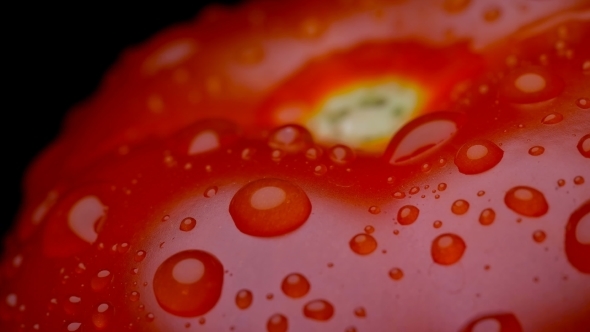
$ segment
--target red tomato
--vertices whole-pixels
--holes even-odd
[[[420,1],[327,1],[251,2],[231,9],[215,8],[204,12],[192,23],[173,27],[123,55],[93,97],[70,114],[61,135],[32,166],[25,180],[26,198],[19,221],[7,240],[0,273],[0,325],[4,330],[91,331],[265,330],[270,331],[458,331],[583,331],[590,323],[590,191],[586,179],[590,178],[590,7],[581,1],[516,3],[491,1],[445,0],[426,5]]]

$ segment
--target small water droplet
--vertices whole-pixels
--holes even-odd
[[[590,107],[590,99],[588,98],[580,98],[576,100],[576,105],[580,108],[585,109],[589,109]]]
[[[485,191],[481,190],[477,192],[477,196],[481,197],[481,196],[485,195]]]
[[[182,231],[190,231],[195,228],[197,222],[194,218],[190,217],[186,217],[188,218],[184,218],[181,222],[179,228]]]
[[[349,163],[353,161],[356,157],[354,151],[350,147],[343,145],[339,144],[332,147],[328,150],[328,155],[331,161],[335,163],[340,165],[344,165]]]
[[[278,128],[271,132],[268,139],[268,145],[273,149],[280,150],[289,153],[295,153],[304,151],[310,147],[313,143],[311,135],[303,126],[290,124]]]
[[[585,179],[581,176],[576,176],[573,181],[575,183],[573,184],[579,185],[583,184],[585,181]]]
[[[250,182],[237,191],[230,203],[229,211],[236,226],[241,232],[252,236],[269,237],[282,235],[293,231],[305,223],[311,212],[311,204],[308,197],[301,188],[288,181],[270,178]]]
[[[164,217],[163,215],[162,222],[168,221],[166,220],[169,220],[170,216],[169,215],[165,215]]]
[[[529,154],[533,156],[538,156],[544,153],[545,149],[541,146],[532,146],[528,151]]]
[[[372,253],[377,247],[377,243],[375,239],[371,235],[367,234],[362,234],[362,233],[354,236],[349,242],[350,247],[352,251],[360,255],[366,255]]]
[[[314,170],[314,174],[320,176],[326,174],[327,170],[328,170],[326,166],[322,164],[315,166]]]
[[[585,134],[580,140],[577,145],[577,148],[580,153],[586,158],[590,158],[590,134]]]
[[[400,191],[396,191],[393,195],[393,197],[397,199],[401,199],[406,197],[405,193]]]
[[[390,278],[397,281],[402,279],[404,275],[403,271],[399,268],[395,267],[397,268],[392,268],[389,272],[389,274]]]
[[[525,186],[518,186],[509,190],[506,194],[504,200],[505,204],[512,210],[521,215],[532,217],[538,217],[547,213],[549,207],[543,194],[536,189]]]
[[[546,234],[545,232],[541,230],[538,230],[533,233],[533,237],[534,241],[538,243],[542,243],[546,238]]]
[[[72,332],[76,331],[80,331],[81,323],[77,322],[72,322],[67,325],[67,331]]]
[[[236,295],[235,301],[238,308],[243,310],[249,308],[253,301],[253,295],[251,291],[246,289],[241,289]]]
[[[103,329],[107,328],[113,318],[113,310],[112,306],[107,303],[100,303],[96,308],[95,312],[92,313],[91,319],[95,328],[99,330],[103,330]]]
[[[366,225],[364,229],[365,233],[370,234],[372,234],[375,230],[373,226],[371,225]]]
[[[310,288],[310,284],[308,280],[302,275],[298,273],[293,273],[286,276],[282,281],[281,288],[284,294],[292,298],[299,298],[305,296],[309,292]]]
[[[395,183],[395,178],[390,176],[390,178],[389,176],[386,180],[387,184],[391,185]]]
[[[307,150],[305,155],[308,160],[316,160],[320,158],[323,154],[323,150],[321,148],[317,147],[312,147]]]
[[[455,214],[458,215],[462,215],[466,213],[468,211],[469,207],[469,203],[466,201],[462,199],[461,199],[454,201],[451,207],[451,211]]]
[[[462,174],[478,174],[486,171],[494,167],[502,160],[504,152],[493,142],[483,139],[478,139],[465,144],[460,148],[456,155],[454,162]]]
[[[206,189],[204,193],[204,197],[209,198],[210,198],[216,195],[218,190],[219,189],[215,186],[211,186]]]
[[[364,307],[358,307],[354,309],[354,315],[357,317],[363,318],[366,317],[366,311]]]
[[[438,184],[437,188],[439,191],[443,191],[446,190],[447,186],[447,184],[445,183],[441,183],[439,184]]]
[[[544,124],[556,124],[562,121],[563,120],[563,116],[559,113],[553,113],[544,117],[541,122]]]
[[[381,211],[379,207],[377,206],[372,206],[369,208],[369,212],[372,214],[379,214]]]
[[[451,265],[459,261],[463,255],[465,251],[466,247],[465,243],[462,238],[454,234],[448,233],[437,236],[432,243],[431,250],[431,255],[434,262],[443,265]]]
[[[553,74],[546,67],[529,66],[531,67],[519,67],[515,69],[510,73],[504,77],[500,87],[500,96],[507,101],[518,104],[526,104],[535,103],[551,99],[559,95],[563,90],[565,85],[562,79]]]
[[[437,220],[433,222],[433,227],[438,229],[438,228],[442,227],[443,223],[441,222],[443,221]]]
[[[140,262],[144,260],[146,255],[146,252],[143,250],[138,250],[134,256],[134,261],[136,262]]]
[[[160,306],[168,312],[181,317],[194,317],[207,313],[219,300],[223,283],[223,267],[216,257],[207,252],[198,250],[186,250],[173,255],[167,259],[158,267],[153,280],[153,288],[155,296]]]
[[[268,332],[286,332],[288,329],[288,321],[286,317],[284,315],[280,314],[274,314],[268,319],[266,327]]]
[[[425,164],[422,164],[421,169],[422,172],[429,172],[432,168],[431,164],[427,163],[423,163]]]
[[[496,215],[494,210],[490,208],[485,208],[481,213],[479,217],[479,223],[482,225],[489,225],[493,223],[495,219],[495,215]]]
[[[557,182],[557,183],[559,187],[563,187],[565,184],[566,183],[564,179],[559,179]]]
[[[145,317],[145,320],[148,322],[152,322],[155,318],[154,314],[152,313],[147,313]]]
[[[409,225],[415,222],[417,219],[419,215],[419,209],[416,207],[412,205],[405,205],[399,209],[397,216],[397,221],[402,225]]]
[[[413,195],[417,194],[420,190],[420,188],[416,186],[412,187],[409,191],[409,194]]]
[[[96,275],[92,277],[90,284],[92,289],[95,291],[101,291],[105,289],[111,282],[113,277],[110,271],[106,270],[100,270]]]
[[[139,292],[136,291],[132,291],[129,296],[129,300],[133,302],[137,302],[140,298],[140,296]]]
[[[320,300],[314,300],[307,303],[304,307],[303,312],[305,317],[316,320],[323,321],[329,320],[333,316],[334,312],[334,308],[332,304],[327,301],[319,299]]]

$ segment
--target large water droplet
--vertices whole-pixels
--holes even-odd
[[[495,214],[496,215],[494,210],[490,208],[487,208],[482,211],[479,217],[479,222],[480,224],[485,226],[490,225],[494,222],[495,218]]]
[[[505,100],[512,103],[523,104],[535,103],[551,99],[561,94],[564,88],[564,81],[543,67],[519,67],[504,77],[499,90],[500,96]]]
[[[313,141],[310,133],[303,126],[290,124],[275,129],[269,136],[268,141],[268,145],[273,149],[284,151],[288,153],[295,153],[305,151],[313,145]]]
[[[391,140],[383,157],[390,163],[394,165],[403,165],[416,162],[431,154],[451,139],[456,133],[462,122],[462,116],[460,113],[448,112],[437,112],[424,115],[413,120],[400,129]]]
[[[188,250],[176,254],[168,258],[158,267],[153,280],[153,288],[157,301],[163,309],[175,315],[185,317],[193,317],[205,314],[217,303],[221,294],[224,273],[222,264],[212,254],[198,250]]]
[[[443,265],[451,265],[459,261],[463,255],[465,251],[466,247],[465,243],[462,238],[454,234],[448,233],[437,236],[432,243],[431,250],[432,259],[436,263]]]
[[[400,208],[397,214],[397,220],[399,224],[404,225],[409,225],[415,222],[417,219],[419,215],[419,209],[416,207],[412,205],[407,205]]]
[[[188,218],[184,218],[181,222],[179,228],[182,231],[190,231],[195,228],[197,222],[194,218],[190,217],[186,217]]]
[[[251,291],[246,289],[241,289],[236,295],[235,301],[238,308],[243,310],[249,308],[253,301],[253,295]]]
[[[493,142],[483,139],[478,139],[465,144],[460,148],[456,155],[454,162],[462,174],[476,174],[481,173],[490,169],[497,165],[502,159],[504,152]]]
[[[91,288],[95,291],[101,291],[105,289],[111,282],[113,278],[113,276],[111,272],[107,270],[100,270],[96,275],[92,277],[90,284]]]
[[[585,179],[581,176],[575,176],[573,180],[574,184],[579,185],[583,184],[585,181]]]
[[[138,250],[134,256],[134,261],[136,262],[140,262],[144,260],[146,255],[146,252],[143,250]]]
[[[545,149],[541,146],[532,146],[528,151],[528,153],[532,156],[538,156],[544,153]]]
[[[282,281],[281,288],[284,294],[292,298],[299,298],[305,296],[309,292],[310,288],[310,284],[308,280],[302,275],[298,273],[293,273],[286,276]]]
[[[506,194],[504,200],[506,205],[515,212],[524,216],[533,217],[538,217],[544,215],[548,210],[548,204],[543,194],[536,189],[525,186],[518,186],[509,190]]]
[[[580,153],[586,158],[590,158],[590,134],[585,134],[580,140],[577,145],[577,148]]]
[[[303,312],[305,317],[316,320],[323,321],[329,320],[333,316],[334,312],[334,308],[332,304],[327,301],[319,299],[321,300],[314,300],[307,303],[304,307]]]
[[[590,274],[590,201],[586,201],[582,206],[572,213],[566,226],[565,243],[565,249],[568,260],[576,269],[583,273]]]
[[[361,233],[354,236],[349,242],[350,247],[352,251],[360,255],[366,255],[372,253],[377,247],[377,242],[372,235],[366,234]]]
[[[278,179],[269,178],[254,181],[244,186],[235,194],[230,203],[229,211],[236,226],[243,233],[254,236],[267,237],[283,235],[295,230],[305,223],[311,212],[311,204],[305,192],[299,187],[290,182]]]
[[[288,329],[288,321],[286,317],[284,315],[280,314],[274,314],[268,319],[267,324],[267,331],[270,332],[286,332]]]
[[[107,303],[102,303],[97,306],[95,310],[92,314],[91,319],[94,326],[98,330],[102,330],[106,329],[113,318],[114,311],[112,306]]]
[[[469,207],[469,203],[466,201],[462,199],[460,199],[455,201],[454,201],[451,207],[451,211],[455,214],[458,215],[462,215],[464,214],[468,211]]]
[[[477,318],[473,320],[464,327],[460,332],[522,332],[523,329],[520,323],[514,314],[510,313],[501,313],[495,314],[482,316]]]

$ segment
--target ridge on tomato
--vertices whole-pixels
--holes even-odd
[[[443,1],[427,8],[419,1],[260,2],[208,11],[193,23],[168,30],[124,56],[107,76],[97,95],[70,115],[63,134],[32,167],[26,180],[27,194],[20,219],[7,241],[0,271],[0,325],[4,330],[131,331],[250,330],[285,331],[384,331],[388,330],[501,331],[583,331],[590,323],[590,190],[588,186],[590,139],[590,9],[584,2],[532,3],[523,6],[487,1]]]

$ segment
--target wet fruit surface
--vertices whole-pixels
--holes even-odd
[[[0,270],[0,330],[139,331],[377,331],[393,329],[403,331],[575,331],[588,324],[590,293],[590,221],[588,80],[590,68],[588,8],[571,1],[512,5],[499,1],[454,0],[423,5],[420,1],[368,2],[255,2],[232,9],[212,8],[195,22],[174,28],[124,55],[93,99],[73,113],[61,137],[36,161],[26,180],[26,201],[12,235],[6,239]]]

